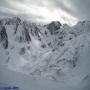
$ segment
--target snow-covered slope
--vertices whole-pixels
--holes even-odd
[[[0,66],[4,66],[4,67],[14,71],[23,73],[34,77],[35,78],[46,78],[57,81],[66,82],[70,82],[75,81],[75,84],[80,83],[81,83],[84,78],[88,75],[90,74],[89,67],[90,69],[90,54],[89,56],[90,49],[89,51],[90,45],[90,22],[88,21],[80,22],[76,25],[72,27],[70,27],[67,25],[62,25],[59,21],[55,22],[51,22],[50,24],[44,25],[40,25],[33,23],[21,20],[20,18],[16,17],[12,18],[9,18],[0,20]]]
[[[69,85],[64,83],[59,83],[53,82],[47,79],[43,79],[39,80],[32,79],[32,77],[31,77],[28,75],[27,75],[17,72],[12,71],[8,69],[2,68],[0,66],[0,87],[9,87],[13,88],[14,87],[18,87],[19,90],[89,90],[90,88],[90,77],[88,77],[87,77],[85,81],[84,82],[84,83],[76,85],[71,85],[73,84]],[[87,79],[87,78],[88,78],[88,82]]]

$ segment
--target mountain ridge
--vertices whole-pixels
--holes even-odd
[[[59,21],[54,21],[46,25],[41,25],[33,23],[30,23],[26,21],[21,20],[20,18],[15,17],[13,18],[12,18],[0,20],[0,50],[1,48],[0,55],[0,63],[6,67],[7,68],[15,71],[20,72],[31,75],[32,76],[36,78],[44,78],[44,77],[52,79],[52,80],[61,81],[67,80],[71,75],[72,78],[72,72],[74,72],[74,69],[78,67],[78,62],[79,62],[83,51],[88,47],[89,47],[90,40],[89,39],[90,32],[89,30],[90,26],[90,22],[88,21],[79,22],[78,24],[72,27],[69,26],[64,24],[63,26]],[[3,54],[2,52],[3,50]]]

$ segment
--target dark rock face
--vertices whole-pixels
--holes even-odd
[[[0,26],[4,24],[2,23],[4,22],[0,21]]]
[[[3,42],[3,46],[6,50],[8,47],[8,37],[6,32],[6,28],[4,27],[3,26],[0,32],[0,42]]]
[[[33,25],[32,27],[31,25],[31,32],[32,36],[36,37],[39,41],[41,41],[41,37],[40,34],[42,34],[39,28],[39,27],[34,24]]]
[[[6,21],[5,25],[11,25],[20,24],[21,20],[20,18],[16,17],[12,18],[8,18]]]
[[[18,33],[17,32],[17,30],[20,23],[21,25],[21,19],[17,17],[13,17],[15,18],[9,18],[4,22],[6,22],[5,25],[14,25],[15,29],[14,34]]]
[[[20,49],[19,54],[22,55],[26,54],[25,53],[25,48],[23,47],[21,48]]]
[[[25,41],[27,41],[29,43],[31,41],[31,37],[30,37],[28,29],[25,28],[24,32],[25,36]]]
[[[47,31],[45,31],[45,35],[47,35]]]
[[[16,24],[16,26],[14,34],[18,33],[17,32],[17,31],[19,24]]]
[[[40,34],[39,36],[40,31],[38,27],[35,27],[35,34],[38,38],[41,42]]]
[[[44,44],[40,46],[43,48],[46,48],[46,45]]]
[[[23,29],[21,29],[21,35],[19,37],[19,42],[25,42],[29,43],[31,40],[30,34],[29,31],[28,24],[24,22],[23,22],[21,26]]]
[[[15,18],[16,20],[16,24],[15,22],[16,26],[14,34],[15,33],[16,35],[18,27],[21,22],[21,19],[17,17]]]
[[[47,24],[47,28],[50,32],[52,36],[55,32],[57,32],[58,28],[59,30],[61,25],[59,21],[54,22],[56,21],[54,21],[52,22],[48,25]]]

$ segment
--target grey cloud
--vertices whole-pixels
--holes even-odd
[[[15,10],[18,11],[8,3],[8,0],[6,1],[5,0],[2,0],[0,1],[0,15],[10,15],[10,16],[13,15],[13,12],[12,11],[15,11]],[[12,14],[10,15],[10,14]]]
[[[89,13],[90,5],[90,0],[51,0],[53,1],[53,7],[55,8],[59,8],[57,9],[61,8],[73,16],[77,17],[81,20],[85,20],[86,19],[90,20],[90,11]],[[64,1],[65,3],[67,1],[68,3],[67,4],[69,3],[71,6],[71,8],[67,7],[67,5],[64,5]]]
[[[90,14],[89,10],[90,6],[90,0],[16,0],[12,0],[14,4],[14,1],[18,3],[24,4],[25,2],[31,5],[32,4],[42,7],[45,7],[52,12],[57,9],[57,10],[61,9],[73,16],[80,19],[80,20],[89,19],[90,21]],[[0,0],[0,15],[11,15],[9,14],[13,15],[13,12],[12,11],[20,12],[20,10],[16,7],[18,6],[13,6],[10,4],[10,0]],[[30,17],[35,20],[35,18],[42,18],[43,20],[44,17],[36,15],[34,15],[30,14]],[[69,6],[67,4],[68,4],[72,7],[67,7]],[[9,9],[5,11],[5,8]],[[45,1],[46,1],[47,4],[45,4]],[[65,2],[66,4],[64,4]],[[19,14],[18,12],[17,14]],[[24,16],[26,16],[25,14]]]
[[[28,17],[28,20],[34,21],[38,18],[39,19],[44,19],[44,17],[42,17],[42,16],[30,13],[28,14],[30,15],[26,15],[23,11],[23,14],[20,14],[20,12],[21,12],[17,6],[16,7],[11,5],[9,0],[5,1],[7,0],[1,0],[0,3],[0,10],[1,8],[0,12],[0,16],[13,16],[16,14],[12,13],[15,11],[18,13],[15,15],[20,16],[18,17],[23,17],[23,15],[26,20]],[[31,4],[30,5],[34,3],[35,4],[40,5],[38,6],[43,6],[42,3],[43,2],[39,2],[42,0],[32,0],[34,1],[30,0],[13,0],[13,5],[14,3],[14,2],[21,3],[19,4],[24,4],[24,2]],[[37,11],[37,13],[38,13],[38,12]]]
[[[89,13],[90,5],[90,0],[75,0],[72,2],[72,6],[73,6],[77,9],[77,13],[79,17],[79,18],[84,19],[89,19],[90,21],[90,11]],[[72,0],[70,0],[70,1],[71,1]]]
[[[65,0],[64,1],[62,0],[51,0],[53,1],[52,4],[53,8],[55,8],[59,10],[60,8],[70,14],[75,17],[77,16],[73,9],[74,8],[70,8],[66,6],[65,6],[63,2],[65,2]]]

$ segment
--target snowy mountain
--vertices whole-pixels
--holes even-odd
[[[66,25],[62,25],[59,21],[54,21],[46,25],[43,25],[37,24],[22,20],[20,18],[16,17],[12,18],[2,19],[0,21],[0,66],[4,66],[4,67],[14,71],[16,72],[20,72],[34,77],[35,78],[46,78],[57,81],[61,81],[66,82],[70,81],[71,82],[73,80],[77,82],[82,81],[86,76],[90,74],[89,70],[90,66],[90,41],[90,22],[88,21],[79,22],[78,24],[72,27],[69,26],[65,24]]]

